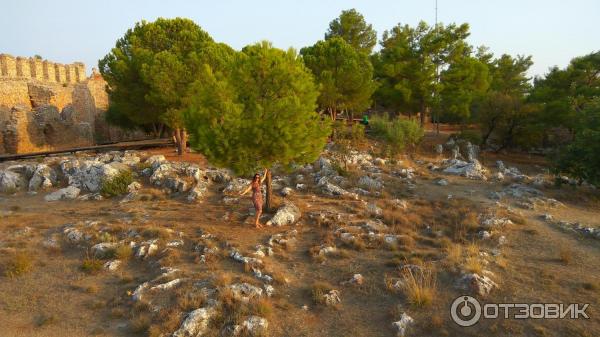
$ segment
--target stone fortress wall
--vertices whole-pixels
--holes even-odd
[[[107,84],[100,75],[95,72],[89,77],[86,76],[84,64],[79,62],[68,64],[55,63],[37,58],[14,57],[6,54],[0,54],[0,154],[13,153],[23,153],[90,145],[106,142],[125,140],[141,136],[107,125],[104,119],[104,114],[108,107],[108,96],[105,90]]]

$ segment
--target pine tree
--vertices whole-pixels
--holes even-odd
[[[188,107],[185,113],[186,124],[191,133],[190,141],[193,148],[204,154],[209,160],[217,165],[230,168],[240,174],[248,174],[262,168],[268,168],[266,182],[267,186],[266,209],[272,207],[271,176],[271,168],[275,165],[287,166],[293,164],[302,164],[314,161],[320,154],[330,133],[330,122],[321,120],[315,110],[318,91],[311,74],[295,51],[291,49],[287,51],[274,48],[268,41],[245,47],[235,58],[229,75],[222,72],[213,72],[210,67],[204,67],[201,79],[194,84]]]

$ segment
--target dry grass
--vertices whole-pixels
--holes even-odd
[[[115,249],[114,253],[114,257],[120,260],[125,261],[129,260],[133,255],[133,251],[132,247],[126,244],[122,245],[120,245]]]
[[[8,260],[5,262],[3,267],[5,276],[10,277],[17,277],[22,275],[28,272],[33,268],[34,262],[34,258],[29,252],[25,251],[18,251],[10,256]]]
[[[465,262],[464,267],[464,268],[467,272],[474,273],[481,275],[483,270],[483,266],[480,259],[477,257],[468,257]]]
[[[131,324],[130,324],[132,332],[140,334],[145,333],[149,330],[150,326],[151,326],[152,320],[150,315],[146,313],[140,313],[131,320]]]
[[[165,240],[169,239],[170,238],[172,233],[169,229],[161,227],[153,226],[154,227],[145,228],[141,233],[141,234],[144,238],[149,239],[159,238]]]
[[[103,266],[103,262],[95,257],[91,254],[88,253],[84,258],[81,265],[81,270],[89,274],[97,273],[98,272],[102,270]]]
[[[452,244],[446,248],[446,264],[449,266],[454,267],[460,265],[462,261],[463,252],[463,248],[462,245],[458,244]]]
[[[559,249],[559,255],[558,260],[564,264],[566,265],[570,264],[573,260],[574,256],[574,252],[573,251],[570,247],[566,246],[560,246]]]
[[[410,268],[403,269],[401,277],[402,279],[402,289],[410,304],[416,307],[427,307],[433,304],[437,294],[436,283],[436,276],[433,270],[425,266],[424,266],[419,269],[414,271]]]
[[[326,282],[322,281],[317,281],[312,284],[311,289],[311,295],[314,303],[317,304],[323,304],[324,299],[323,295],[327,294],[331,289],[335,288],[330,284]]]
[[[195,291],[194,286],[188,283],[187,284],[178,288],[175,292],[176,302],[180,310],[184,312],[188,312],[200,308],[206,300],[205,296],[200,292]]]

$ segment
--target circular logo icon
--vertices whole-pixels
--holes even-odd
[[[451,314],[452,320],[460,326],[467,327],[475,325],[479,320],[481,316],[481,306],[479,302],[474,298],[470,296],[460,296],[454,300],[451,306]]]

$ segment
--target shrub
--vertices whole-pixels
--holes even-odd
[[[133,250],[131,246],[126,244],[122,244],[124,245],[120,245],[115,249],[114,254],[115,257],[120,260],[129,260],[133,254]]]
[[[460,139],[471,142],[473,144],[477,145],[481,144],[483,140],[480,132],[472,130],[464,130],[459,133],[453,135],[456,139]]]
[[[82,262],[81,269],[85,272],[89,274],[95,273],[101,270],[103,266],[103,262],[102,261],[97,259],[92,255],[90,257],[89,253],[84,259]]]
[[[134,180],[132,172],[126,170],[122,170],[115,176],[109,179],[105,179],[102,183],[101,190],[101,194],[107,197],[111,197],[121,195],[127,193],[127,188]]]
[[[333,124],[334,138],[337,140],[349,140],[355,142],[359,142],[365,139],[365,128],[363,124],[353,123],[351,126],[347,125],[346,121],[337,121]]]
[[[371,136],[384,142],[393,156],[403,151],[407,145],[412,148],[418,144],[424,135],[424,131],[416,121],[399,118],[395,118],[390,120],[388,115],[384,114],[383,116],[374,116],[369,123],[371,131]]]
[[[33,265],[33,257],[26,252],[17,252],[8,261],[5,266],[5,275],[8,277],[17,277],[28,272],[32,269]]]

